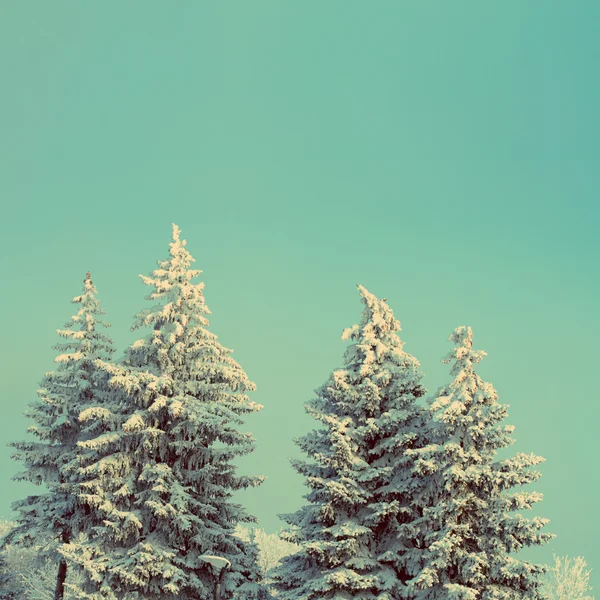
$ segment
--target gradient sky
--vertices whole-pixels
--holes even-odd
[[[361,308],[356,283],[387,300],[402,323],[405,348],[421,361],[430,393],[449,380],[448,367],[439,363],[450,347],[447,337],[458,324],[473,326],[476,347],[489,352],[478,372],[495,385],[515,427],[515,451],[535,452],[547,458],[537,489],[546,495],[537,512],[549,518],[557,540],[534,556],[546,561],[555,554],[583,555],[595,570],[595,588],[600,586],[598,430],[599,245],[599,72],[598,1],[434,1],[428,2],[331,0],[210,2],[21,0],[0,2],[0,198],[0,255],[3,291],[1,318],[0,437],[4,443],[22,436],[27,423],[22,415],[44,372],[53,368],[55,333],[75,310],[69,299],[80,292],[85,272],[90,269],[120,350],[136,338],[128,329],[147,292],[136,274],[149,272],[167,254],[172,222],[178,223],[203,275],[213,330],[259,386],[253,398],[266,408],[247,422],[259,447],[241,468],[269,476],[264,486],[239,496],[269,532],[282,526],[275,514],[295,510],[302,503],[303,483],[287,462],[296,452],[292,439],[313,427],[302,406],[342,359],[341,331],[358,320]],[[8,480],[17,468],[4,444],[0,448],[0,516],[10,517],[10,503],[30,490]]]

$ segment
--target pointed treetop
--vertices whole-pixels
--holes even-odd
[[[145,285],[154,288],[146,298],[150,300],[161,300],[164,304],[145,309],[136,315],[136,319],[132,327],[132,331],[142,327],[151,326],[156,331],[160,330],[164,325],[178,319],[174,317],[174,306],[178,307],[176,313],[187,313],[183,318],[186,322],[192,313],[201,326],[208,326],[208,321],[200,315],[210,315],[210,311],[206,305],[203,294],[204,282],[192,283],[193,279],[203,271],[190,268],[195,260],[185,246],[187,241],[180,239],[180,228],[173,223],[173,239],[169,245],[169,257],[163,260],[157,260],[158,268],[153,270],[149,276],[139,275]]]
[[[85,289],[84,293],[88,293],[94,291],[94,288],[93,283],[91,279],[91,272],[88,271],[86,274],[86,277],[83,282],[84,284],[84,289]]]
[[[80,336],[81,331],[92,332],[109,345],[113,343],[109,338],[96,331],[96,325],[100,324],[106,327],[110,327],[110,324],[98,318],[106,312],[101,308],[99,300],[96,296],[98,292],[91,279],[91,272],[88,271],[84,280],[83,292],[72,298],[71,303],[81,305],[78,311],[65,325],[65,330],[56,330],[63,337]],[[84,338],[78,337],[79,340]]]
[[[181,230],[177,225],[173,223],[172,226],[172,234],[173,242],[169,245],[173,248],[181,249],[181,247],[186,246],[187,242],[185,239],[180,239]],[[175,255],[174,251],[170,252]]]
[[[342,340],[355,342],[346,349],[344,357],[346,366],[354,366],[361,377],[368,375],[374,369],[376,364],[381,365],[383,360],[390,359],[395,365],[402,361],[406,367],[406,360],[412,363],[416,374],[419,368],[418,361],[403,352],[403,343],[398,334],[401,329],[400,322],[395,318],[392,310],[384,300],[378,298],[367,290],[363,285],[357,285],[364,307],[362,312],[360,322],[344,330],[342,334]]]
[[[173,240],[170,244],[170,254],[172,258],[170,262],[172,266],[178,266],[187,269],[195,260],[185,248],[187,241],[180,239],[181,230],[176,224],[172,224],[173,230]],[[164,268],[169,261],[159,261],[159,264]],[[199,274],[202,271],[198,271]]]
[[[357,287],[363,303],[366,307],[363,311],[359,328],[364,331],[368,328],[374,333],[380,335],[401,331],[401,326],[399,321],[395,318],[392,310],[387,304],[387,298],[379,299],[362,285],[358,284]]]
[[[89,301],[95,302],[95,294],[97,293],[97,289],[95,287],[91,278],[91,272],[88,271],[84,280],[83,279],[84,286],[84,290],[82,294],[73,298],[72,303],[82,303],[85,297],[89,303]]]
[[[459,326],[453,331],[449,337],[449,340],[466,347],[472,348],[473,333],[470,326]]]
[[[473,371],[473,365],[478,363],[488,354],[484,351],[476,351],[472,349],[473,343],[473,333],[471,327],[465,326],[459,326],[450,335],[449,340],[455,343],[455,346],[441,362],[447,364],[453,361],[457,361],[453,369]]]

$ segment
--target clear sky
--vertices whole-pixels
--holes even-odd
[[[450,347],[447,337],[458,324],[473,326],[476,346],[489,352],[479,373],[494,384],[516,427],[514,451],[534,452],[547,458],[537,490],[546,494],[538,513],[549,518],[557,539],[538,556],[549,561],[552,553],[584,556],[596,570],[595,587],[600,587],[598,428],[599,249],[600,107],[598,72],[600,3],[593,1],[314,1],[248,0],[216,2],[20,0],[0,3],[0,254],[2,283],[0,396],[3,406],[0,433],[3,442],[21,437],[27,424],[22,414],[44,372],[53,368],[55,333],[74,311],[69,299],[80,292],[85,272],[90,269],[120,350],[136,338],[129,330],[133,314],[147,305],[139,277],[167,255],[172,221],[178,224],[203,274],[213,330],[259,386],[253,398],[266,408],[248,421],[259,448],[241,467],[269,476],[265,485],[240,496],[269,532],[281,527],[275,514],[295,510],[302,501],[303,485],[286,460],[296,452],[292,439],[313,427],[302,406],[342,359],[341,331],[360,317],[357,282],[387,301],[403,324],[404,347],[421,361],[431,393],[448,381],[448,367],[439,363]],[[8,481],[16,469],[4,444],[0,448],[0,515],[10,516],[10,503],[30,489]]]

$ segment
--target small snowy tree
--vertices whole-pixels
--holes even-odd
[[[0,554],[0,600],[54,600],[56,588],[56,560],[47,559],[41,562],[39,558],[39,547],[36,545],[24,547],[20,545],[3,544]],[[65,585],[65,600],[76,600],[69,592],[67,583],[80,580],[82,574],[77,570],[69,568]],[[0,521],[0,544],[14,528],[15,524],[8,521]]]
[[[22,597],[23,591],[16,573],[12,572],[5,553],[1,551],[0,556],[0,600],[17,600]]]
[[[6,537],[14,527],[14,523],[6,521],[0,521],[0,600],[16,600],[24,594],[18,578],[18,573],[13,569],[7,547],[4,543]]]
[[[80,460],[78,442],[93,434],[79,422],[79,414],[84,410],[102,401],[102,395],[106,393],[106,372],[98,366],[98,361],[108,361],[113,351],[112,340],[98,329],[98,325],[109,326],[98,317],[104,314],[96,297],[97,291],[88,272],[84,284],[83,294],[73,298],[73,303],[80,305],[79,310],[58,334],[67,341],[54,346],[60,353],[55,360],[58,365],[56,371],[46,373],[36,402],[30,405],[30,410],[26,413],[35,423],[28,429],[38,440],[11,443],[16,450],[12,457],[24,464],[24,471],[15,476],[15,480],[24,480],[46,487],[45,491],[15,503],[13,509],[17,511],[17,526],[7,537],[8,543],[41,546],[39,554],[40,560],[56,560],[60,548],[86,527],[86,510],[78,501],[79,487],[78,469]],[[63,559],[59,561],[55,596],[57,600],[64,597],[64,584],[67,574],[67,562]]]
[[[342,599],[385,600],[402,598],[405,590],[406,548],[412,543],[408,526],[416,516],[411,505],[414,482],[411,474],[412,462],[406,458],[406,450],[422,444],[423,408],[416,402],[425,392],[420,382],[422,377],[419,362],[403,350],[403,344],[398,335],[400,325],[385,300],[379,300],[362,286],[358,287],[364,307],[360,323],[344,331],[342,339],[352,341],[346,351],[344,367],[335,371],[306,406],[307,411],[324,426],[300,438],[297,443],[310,459],[292,461],[296,470],[305,477],[310,493],[305,496],[309,503],[295,513],[282,516],[291,527],[285,535],[288,540],[300,545],[299,551],[283,559],[273,573],[274,586],[282,600]]]
[[[268,590],[266,583],[267,572],[261,563],[261,551],[257,541],[258,529],[252,529],[249,533],[248,538],[245,542],[245,552],[241,562],[243,569],[242,574],[245,579],[244,583],[236,589],[234,598],[241,600],[268,600],[272,597]]]
[[[232,563],[224,581],[222,597],[230,599],[235,589],[248,580],[244,540],[233,536],[237,524],[254,520],[239,504],[230,501],[235,491],[259,484],[263,478],[237,475],[234,460],[253,451],[253,435],[239,431],[243,415],[262,408],[246,395],[255,388],[240,366],[207,328],[209,311],[202,292],[204,284],[191,282],[201,271],[190,269],[193,259],[174,224],[169,258],[161,261],[149,277],[140,276],[152,290],[147,298],[156,304],[138,314],[132,329],[151,328],[149,334],[130,345],[121,363],[105,367],[111,371],[110,385],[117,400],[109,420],[118,424],[84,445],[98,456],[84,467],[96,479],[86,500],[98,523],[85,543],[70,548],[70,557],[79,561],[87,574],[87,584],[79,591],[82,598],[121,598],[128,592],[143,600],[209,600],[216,584],[213,568],[198,557],[202,555],[222,556]],[[81,415],[94,420],[96,415]]]
[[[542,595],[549,600],[595,600],[591,594],[592,590],[590,584],[591,570],[587,569],[587,564],[583,557],[580,556],[572,559],[567,556],[564,557],[554,556],[554,562],[553,566],[549,568],[542,581]]]
[[[409,455],[418,456],[415,474],[429,482],[415,500],[422,508],[422,518],[416,522],[417,545],[412,554],[412,562],[419,570],[410,583],[415,598],[419,600],[500,600],[535,599],[540,597],[539,578],[544,568],[513,556],[523,547],[543,544],[554,536],[540,531],[548,521],[539,517],[528,519],[518,511],[527,510],[542,499],[542,495],[534,491],[512,490],[538,480],[540,472],[529,469],[544,460],[532,454],[518,454],[512,458],[498,461],[496,452],[511,445],[513,427],[502,423],[507,415],[507,406],[498,403],[496,390],[475,373],[474,367],[486,353],[472,350],[472,328],[458,327],[450,338],[456,345],[443,362],[452,364],[453,381],[439,390],[430,403],[431,417],[430,446],[409,451]]]
[[[255,528],[251,529],[240,525],[236,530],[236,535],[247,541],[253,539],[258,548],[258,562],[260,569],[265,575],[265,581],[269,582],[269,572],[278,564],[281,559],[295,553],[300,547],[282,538],[282,532],[274,533],[268,533],[264,530]]]

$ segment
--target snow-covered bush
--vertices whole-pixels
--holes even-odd
[[[258,562],[260,570],[264,574],[266,581],[269,577],[269,573],[279,562],[283,558],[297,551],[299,546],[286,540],[281,537],[281,533],[268,533],[262,529],[245,527],[240,525],[236,530],[235,534],[247,541],[251,540],[254,533],[254,541],[258,547]]]
[[[0,555],[0,600],[54,600],[58,563],[48,558],[39,559],[40,547],[36,546],[25,547],[11,544],[3,545]],[[0,545],[4,540],[6,535],[15,529],[16,523],[3,519],[0,523]],[[68,572],[66,580],[73,581],[80,575],[74,572]],[[66,593],[65,600],[76,600]]]
[[[561,557],[554,555],[554,563],[548,570],[543,579],[542,591],[548,600],[595,600],[590,593],[592,589],[589,582],[591,574],[591,570],[587,569],[587,564],[583,557],[579,556],[572,559],[567,556]]]

